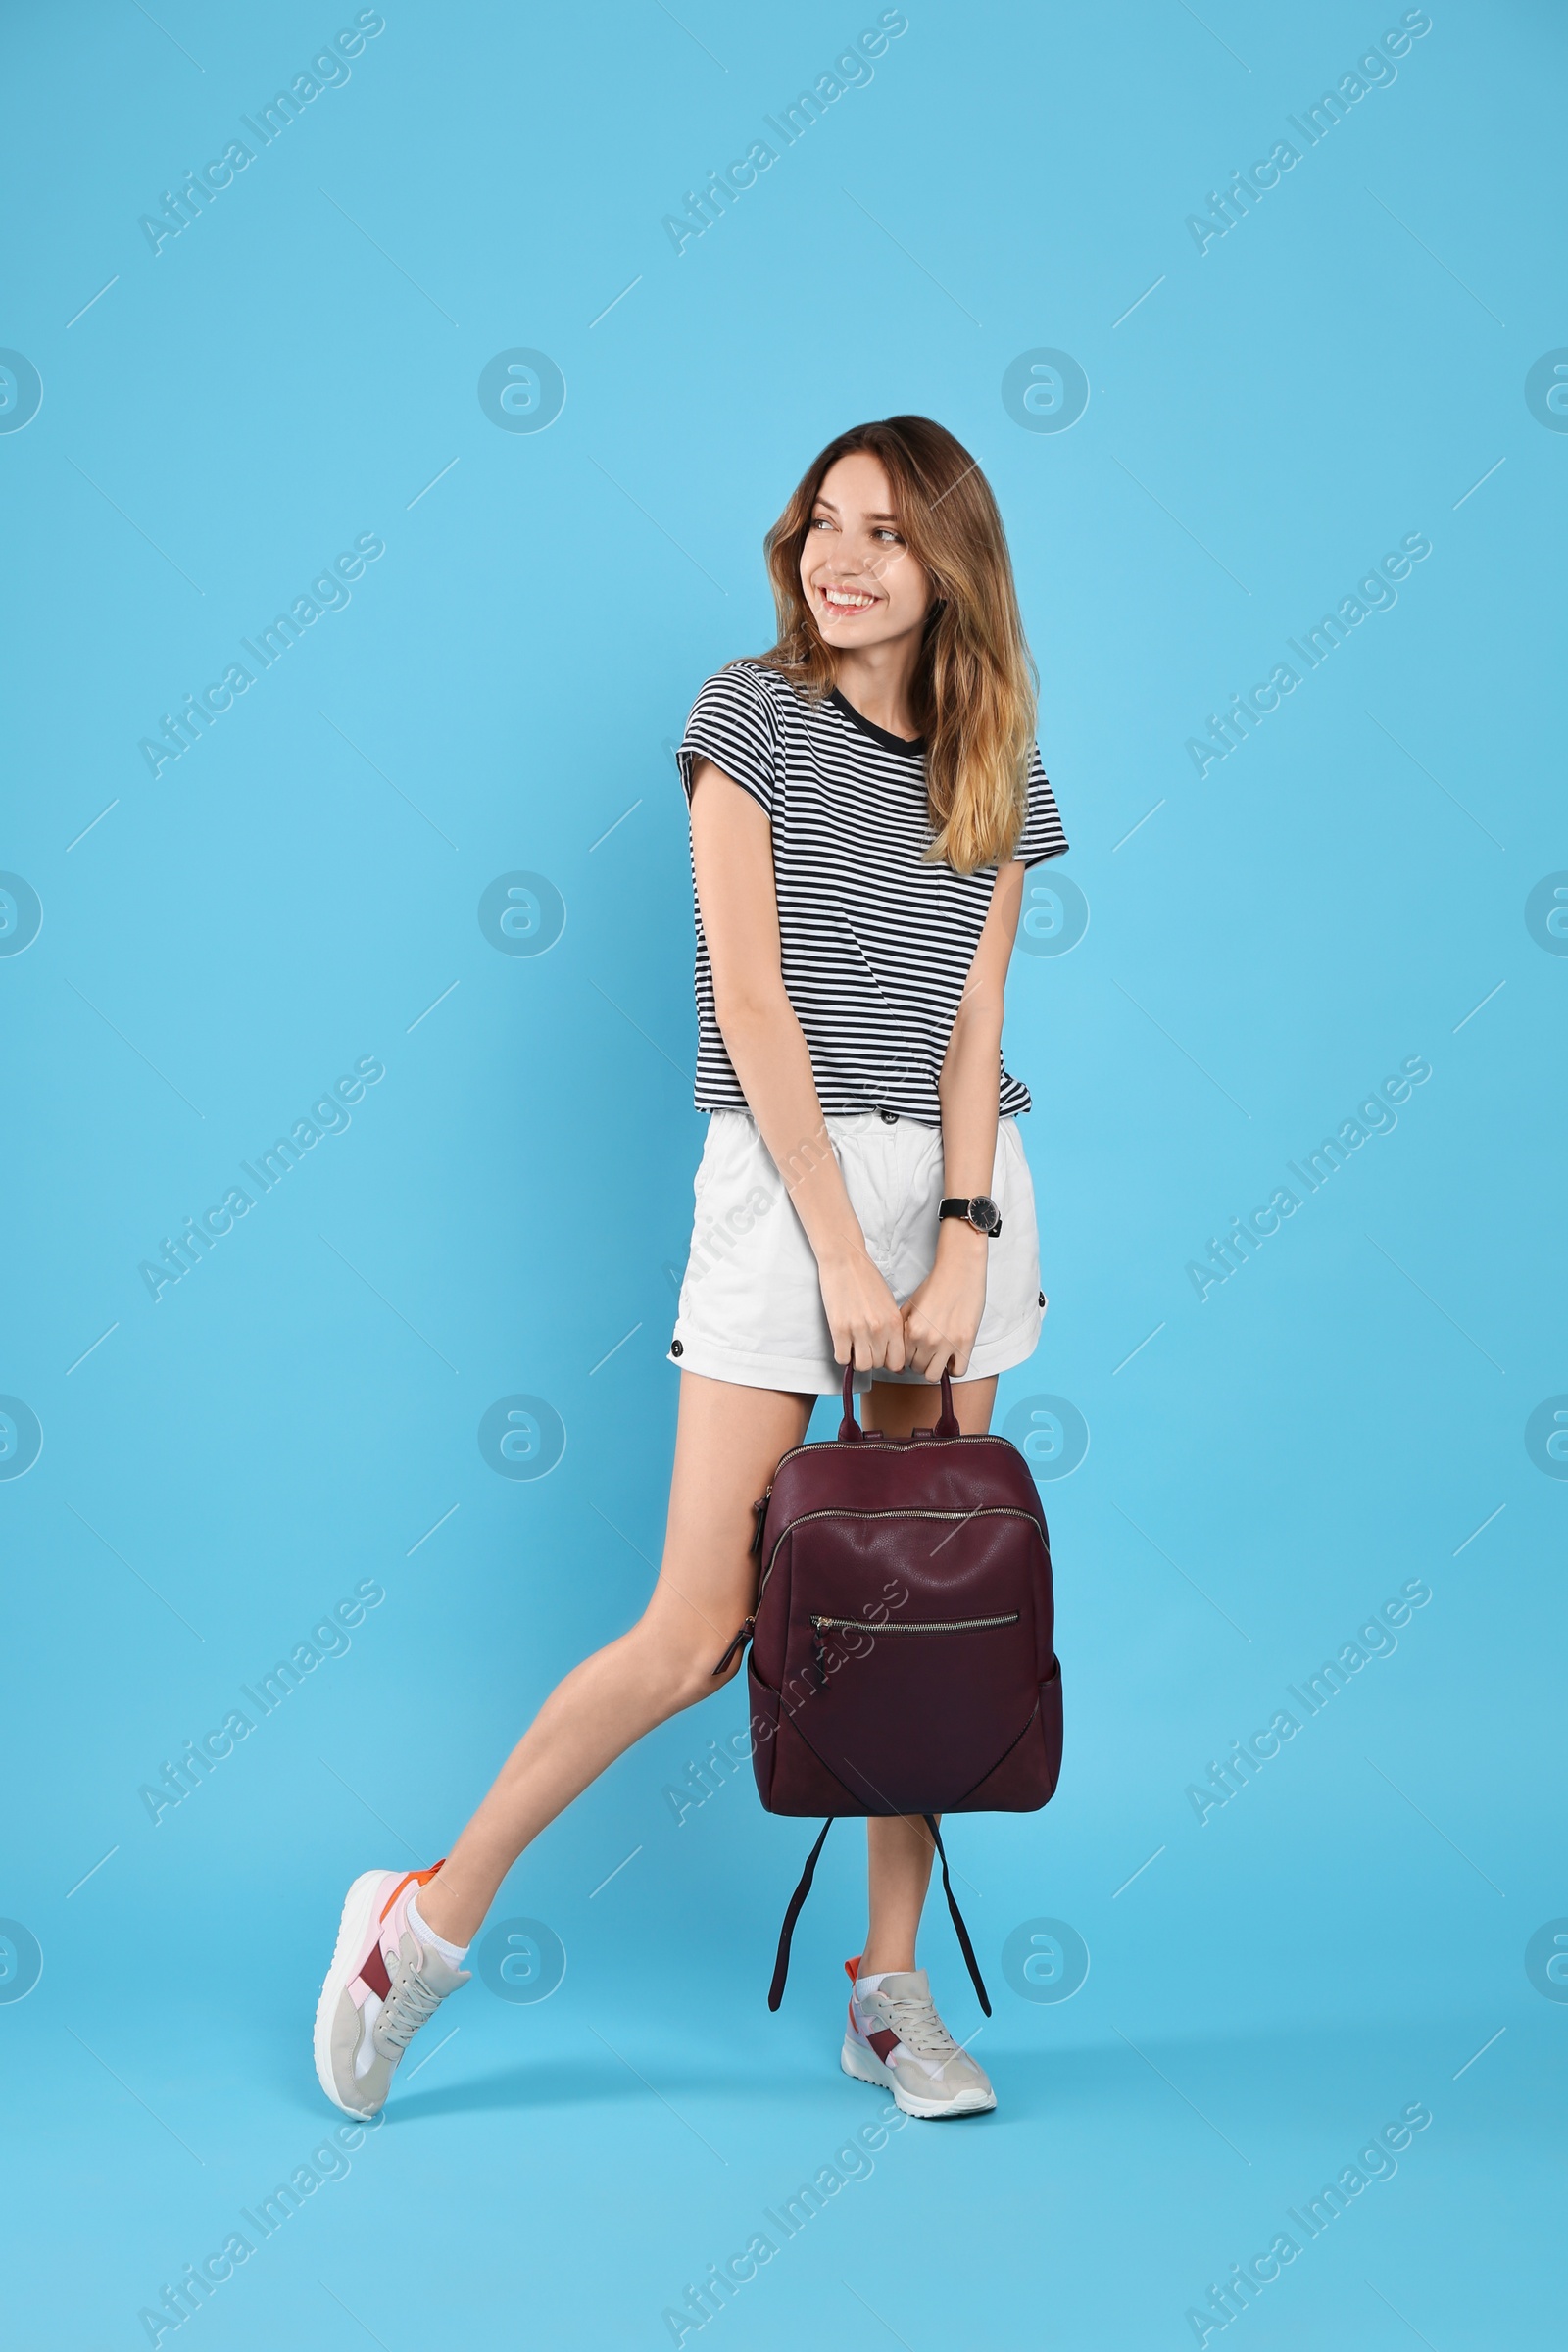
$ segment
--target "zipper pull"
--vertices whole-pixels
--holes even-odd
[[[728,1646],[713,1670],[713,1677],[721,1675],[739,1650],[743,1651],[752,1635],[755,1622],[754,1616],[749,1616]]]
[[[754,1531],[749,1548],[752,1558],[760,1558],[762,1547],[765,1515],[771,1492],[770,1485],[762,1497],[752,1505],[755,1520]]]
[[[814,1613],[810,1618],[812,1629],[812,1642],[813,1662],[818,1690],[825,1688],[826,1674],[825,1649],[821,1631],[823,1619]]]

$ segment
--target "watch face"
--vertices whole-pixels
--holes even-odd
[[[988,1234],[993,1231],[1000,1221],[996,1202],[986,1196],[977,1196],[972,1199],[969,1208],[969,1221],[979,1230]]]

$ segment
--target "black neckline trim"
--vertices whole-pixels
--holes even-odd
[[[883,747],[899,754],[917,756],[925,752],[926,746],[924,737],[908,739],[900,737],[869,720],[851,704],[836,686],[831,690],[827,699],[840,713],[857,729]]]

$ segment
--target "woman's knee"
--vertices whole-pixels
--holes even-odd
[[[713,1661],[710,1653],[710,1645],[693,1665],[689,1693],[681,1703],[687,1705],[694,1704],[733,1682],[739,1673],[742,1661],[739,1653],[727,1658],[720,1664]]]
[[[723,1645],[708,1628],[675,1630],[645,1617],[632,1636],[645,1655],[645,1675],[653,1695],[665,1715],[677,1713],[727,1686],[739,1671],[740,1653],[721,1659]]]

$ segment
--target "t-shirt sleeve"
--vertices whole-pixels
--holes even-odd
[[[1044,773],[1037,746],[1032,750],[1027,784],[1027,815],[1012,858],[1027,866],[1065,853],[1068,846],[1053,790]]]
[[[765,686],[747,668],[730,667],[708,678],[697,697],[675,757],[689,804],[699,761],[709,760],[772,816],[778,746],[775,716]]]

